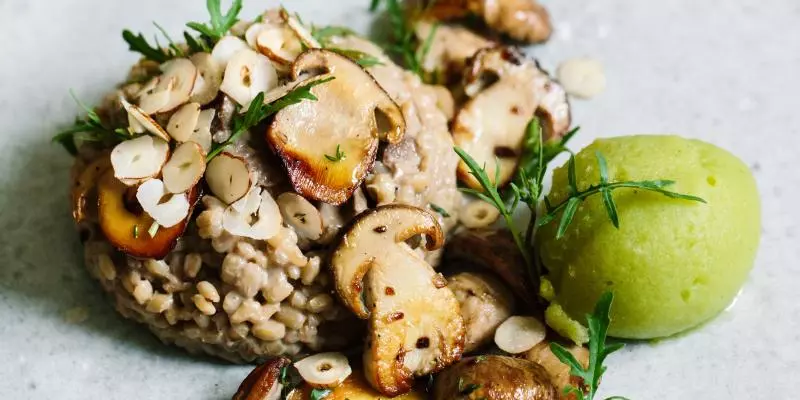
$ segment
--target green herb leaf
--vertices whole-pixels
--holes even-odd
[[[316,388],[311,391],[310,396],[310,400],[321,400],[323,399],[332,393],[330,389],[318,389]]]
[[[353,36],[357,34],[351,29],[345,27],[335,26],[328,26],[320,28],[312,27],[312,36],[325,47],[332,37],[338,37]]]
[[[189,33],[184,31],[183,34],[186,43],[189,48],[193,53],[206,52],[210,52],[211,50],[206,43],[204,39],[200,38],[195,38]]]
[[[175,57],[184,57],[185,55],[182,49],[179,48],[164,28],[154,21],[153,22],[154,26],[158,29],[167,40],[169,44],[170,56]]]
[[[90,108],[78,99],[74,92],[70,91],[70,94],[79,107],[83,109],[86,113],[86,118],[76,118],[74,125],[59,132],[52,138],[52,142],[60,144],[72,155],[77,155],[78,149],[76,140],[91,142],[105,142],[109,144],[114,144],[132,137],[123,130],[122,131],[105,126],[94,109]]]
[[[335,153],[333,156],[325,154],[325,158],[329,161],[334,162],[338,162],[344,160],[346,157],[345,153],[341,151],[340,147],[341,146],[337,144],[336,148]]]
[[[133,237],[136,239],[138,239],[139,235],[139,232],[138,225],[134,225],[133,230]]]
[[[348,58],[354,61],[358,64],[364,68],[367,68],[378,65],[384,65],[384,63],[379,59],[362,51],[346,49],[338,48],[326,48],[329,50],[335,52]]]
[[[235,142],[240,136],[267,118],[273,115],[284,108],[301,102],[304,100],[316,101],[317,97],[310,90],[315,86],[326,83],[336,78],[333,77],[322,79],[316,80],[297,87],[279,99],[268,104],[264,104],[264,93],[259,93],[250,104],[247,111],[243,114],[237,114],[234,118],[232,124],[232,134],[228,139],[211,150],[206,158],[207,162],[211,160],[224,150],[228,146]]]
[[[426,39],[425,43],[418,43],[414,31],[415,22],[419,17],[427,12],[428,8],[433,5],[434,1],[427,2],[427,6],[407,12],[401,0],[383,0],[384,6],[390,26],[391,38],[389,44],[383,47],[394,57],[399,60],[410,70],[424,80],[425,76],[422,66],[422,61],[429,50],[431,41]],[[373,0],[370,5],[370,11],[377,12],[381,3],[381,0]],[[433,36],[429,35],[431,40]]]
[[[224,16],[221,11],[221,0],[207,0],[207,7],[210,17],[210,25],[197,22],[191,22],[187,23],[188,27],[215,41],[217,41],[227,34],[230,29],[237,21],[238,15],[242,7],[242,0],[233,0],[231,6]]]
[[[574,194],[578,193],[577,181],[576,174],[576,163],[574,155],[570,155],[570,158],[568,162],[568,182],[569,186],[570,194],[574,195]]]
[[[447,218],[451,217],[451,216],[446,210],[439,206],[433,203],[430,203],[429,206],[431,209],[441,215],[442,217]]]
[[[581,203],[581,199],[575,197],[571,197],[568,201],[562,215],[561,221],[559,225],[557,233],[556,238],[559,239],[563,237],[568,227],[572,221],[580,203]]]
[[[124,30],[122,35],[124,40],[129,44],[129,50],[140,53],[147,59],[160,63],[167,61],[175,56],[156,45],[157,46],[151,46],[140,32],[138,36],[129,30]]]

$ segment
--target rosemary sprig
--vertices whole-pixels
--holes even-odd
[[[342,151],[339,144],[337,144],[336,148],[335,153],[333,156],[326,154],[325,153],[325,157],[328,161],[333,162],[338,162],[343,160],[346,158],[346,154]]]
[[[237,114],[232,121],[232,134],[226,141],[218,145],[210,151],[206,158],[207,162],[211,160],[219,154],[227,147],[235,142],[243,134],[277,112],[284,108],[301,102],[305,100],[315,101],[319,99],[311,92],[312,87],[331,81],[335,77],[323,78],[295,88],[284,96],[268,104],[264,104],[264,93],[259,93],[252,101],[244,114]]]
[[[451,216],[445,209],[438,205],[433,203],[429,203],[429,207],[434,211],[439,214],[443,217],[446,218],[450,218]]]
[[[575,158],[572,154],[568,163],[568,175],[569,195],[565,200],[553,206],[547,197],[545,197],[546,214],[537,222],[537,226],[544,226],[554,221],[561,212],[561,217],[556,235],[557,240],[562,238],[574,218],[578,208],[585,199],[596,194],[600,194],[610,220],[615,227],[619,229],[620,224],[617,207],[611,192],[621,189],[636,189],[658,193],[671,198],[702,203],[707,203],[704,199],[696,196],[679,193],[666,189],[677,182],[670,180],[653,180],[631,181],[610,182],[608,172],[607,162],[600,152],[595,152],[600,173],[600,183],[591,185],[584,190],[579,190],[577,186]]]
[[[115,143],[132,138],[131,134],[126,130],[121,128],[113,129],[104,125],[96,111],[90,108],[80,101],[73,91],[69,92],[76,103],[86,112],[86,116],[82,119],[77,116],[74,125],[59,132],[52,138],[52,142],[61,144],[67,152],[74,156],[78,151],[76,143],[76,139],[89,142],[108,142]]]
[[[187,27],[191,28],[212,41],[215,42],[222,38],[238,20],[238,15],[242,7],[242,0],[233,0],[231,6],[227,12],[223,15],[221,11],[221,0],[207,0],[207,7],[210,17],[210,23],[206,24],[197,22],[191,22],[187,23]]]
[[[613,293],[605,292],[597,302],[593,314],[587,315],[588,328],[590,333],[589,348],[589,362],[586,368],[564,347],[554,342],[550,344],[550,348],[554,355],[563,363],[570,367],[570,374],[583,380],[586,390],[569,385],[564,390],[564,394],[573,394],[577,400],[593,400],[597,392],[601,378],[607,368],[603,364],[607,356],[623,348],[623,343],[606,344],[607,333],[610,322],[610,311],[613,300]],[[623,397],[614,396],[605,400],[628,400]]]
[[[422,15],[426,14],[430,6],[434,5],[434,1],[428,2],[428,5],[423,8],[415,10],[409,18],[406,13],[400,0],[372,0],[369,10],[376,13],[383,1],[391,29],[391,42],[383,47],[393,56],[400,60],[406,68],[412,71],[421,78],[425,79],[424,71],[422,67],[424,59],[430,50],[438,25],[434,25],[429,35],[423,43],[419,43],[414,32],[415,21]]]

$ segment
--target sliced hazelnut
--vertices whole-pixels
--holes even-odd
[[[205,154],[199,144],[191,142],[187,142],[178,146],[174,151],[170,159],[164,166],[162,170],[163,180],[165,186],[170,193],[184,193],[196,185],[203,176],[206,167]]]
[[[159,108],[154,111],[150,110],[144,110],[149,114],[156,112],[169,112],[189,101],[192,92],[198,75],[198,70],[190,60],[183,58],[178,58],[165,62],[161,67],[164,73],[160,76],[159,81],[151,96],[166,92],[168,96],[168,101]],[[145,100],[144,96],[140,101],[140,107],[144,108],[142,105]]]
[[[305,198],[295,193],[287,192],[278,196],[277,201],[282,213],[284,220],[295,229],[299,235],[310,240],[318,240],[322,235],[324,230],[322,217],[319,210]]]
[[[290,65],[303,50],[301,43],[290,29],[282,26],[264,27],[258,34],[255,39],[255,47],[263,54],[275,63],[286,66]]]
[[[294,365],[303,379],[313,387],[322,388],[332,388],[337,386],[343,382],[352,372],[347,357],[340,353],[320,353],[297,361]]]
[[[206,155],[211,150],[212,142],[211,127],[216,113],[216,109],[207,109],[200,112],[196,125],[191,135],[188,140],[189,141],[199,144]]]
[[[343,303],[360,317],[369,319],[369,333],[364,358],[366,378],[375,389],[388,396],[393,396],[410,391],[415,377],[437,372],[461,358],[465,339],[465,329],[457,301],[441,275],[437,274],[427,262],[407,245],[406,241],[420,234],[426,235],[425,248],[431,251],[442,246],[444,236],[436,219],[424,210],[405,205],[389,205],[366,211],[355,219],[333,254],[331,262],[337,292]]]
[[[294,32],[298,39],[302,42],[305,47],[312,49],[317,49],[322,47],[321,45],[307,29],[302,25],[298,19],[291,15],[284,9],[280,11],[280,17],[289,29]]]
[[[141,184],[137,189],[136,198],[144,211],[153,218],[155,222],[164,227],[172,227],[187,217],[190,206],[190,204],[185,193],[173,194],[169,192],[162,181],[158,179],[150,179]]]
[[[207,167],[205,178],[212,193],[226,204],[230,204],[240,199],[246,195],[252,186],[252,178],[247,161],[243,158],[227,152],[223,152],[211,160]]]
[[[379,140],[398,143],[405,133],[405,121],[399,107],[365,70],[349,59],[333,52],[319,49],[311,49],[300,55],[295,61],[292,68],[292,79],[299,80],[309,76],[330,74],[336,79],[314,87],[311,91],[319,100],[303,102],[284,108],[276,114],[267,132],[267,138],[272,148],[281,158],[296,192],[308,198],[336,205],[344,203],[361,183],[371,169],[376,157]]]
[[[259,93],[267,91],[277,86],[278,82],[277,72],[268,59],[262,55],[248,48],[235,53],[226,66],[224,77],[220,90],[229,96],[240,105],[246,108],[250,103]]]
[[[164,140],[146,135],[133,139],[124,141],[116,145],[112,151],[110,158],[115,177],[122,180],[126,180],[126,183],[136,184],[141,181],[158,175],[167,160],[169,153],[169,145]]]
[[[188,222],[188,217],[171,227],[159,227],[154,236],[148,235],[148,229],[153,225],[154,219],[137,207],[130,207],[132,188],[128,188],[113,175],[112,171],[107,171],[100,179],[97,187],[98,197],[98,210],[100,226],[104,235],[111,244],[121,251],[133,257],[160,259],[169,253],[185,230]],[[190,214],[200,195],[199,185],[188,192],[188,200],[190,208],[186,215]]]
[[[216,44],[212,50],[211,55],[220,64],[221,68],[225,68],[233,56],[240,51],[249,48],[246,42],[235,36],[223,36]]]
[[[124,98],[120,97],[119,101],[128,114],[130,128],[136,133],[142,133],[146,130],[151,133],[168,142],[171,138],[161,126],[139,107],[128,102]]]
[[[507,184],[512,178],[522,152],[523,142],[529,122],[534,116],[538,116],[543,129],[543,140],[559,138],[568,131],[570,123],[569,106],[565,91],[532,61],[524,60],[518,52],[510,48],[497,47],[480,51],[475,55],[465,77],[465,91],[472,97],[457,114],[453,122],[453,138],[456,145],[471,155],[479,165],[486,165],[486,173],[493,182],[497,173],[500,181],[494,183],[499,186]],[[458,177],[471,188],[479,189],[480,185],[472,175],[463,160],[458,167]]]
[[[197,80],[191,94],[190,101],[201,105],[205,105],[211,102],[217,97],[223,77],[224,69],[220,62],[210,54],[202,52],[192,55],[190,59],[197,69],[198,73]]]
[[[178,142],[185,142],[191,137],[198,120],[201,111],[199,103],[187,103],[180,108],[171,116],[167,124],[167,134]]]
[[[525,352],[529,350],[545,339],[546,331],[544,324],[534,317],[526,316],[512,316],[499,325],[495,333],[494,340],[496,345],[502,350],[511,354],[517,354]]]
[[[241,236],[259,240],[267,240],[275,236],[279,231],[282,225],[282,221],[280,211],[276,202],[267,191],[263,191],[255,186],[246,196],[229,206],[223,214],[223,228],[233,235]]]
[[[167,105],[170,99],[170,91],[158,89],[161,82],[161,75],[153,78],[145,84],[137,95],[138,105],[145,114],[150,115],[154,114]]]

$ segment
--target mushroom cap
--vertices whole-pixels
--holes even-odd
[[[281,370],[291,364],[290,359],[283,357],[278,357],[258,366],[252,370],[240,385],[232,400],[271,400],[279,397],[282,390],[282,385],[280,382]]]
[[[465,359],[447,369],[436,377],[433,393],[433,400],[449,400],[457,397],[467,399],[493,399],[558,400],[559,394],[552,383],[548,374],[543,367],[531,361],[524,359],[493,355],[487,355]]]
[[[405,122],[400,108],[366,71],[350,59],[330,51],[319,49],[310,49],[298,56],[292,67],[292,78],[298,80],[313,75],[329,74],[336,79],[310,89],[318,101],[305,101],[284,108],[276,114],[267,132],[267,139],[273,149],[281,158],[296,192],[306,197],[336,205],[344,203],[361,183],[373,166],[377,154],[379,139],[394,143],[401,140],[405,131]]]

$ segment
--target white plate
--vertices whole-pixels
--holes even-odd
[[[548,0],[558,30],[548,45],[532,49],[546,68],[553,69],[561,59],[588,55],[604,62],[608,79],[608,90],[593,101],[574,101],[576,122],[584,128],[572,146],[578,149],[598,136],[671,132],[706,140],[731,150],[754,168],[763,199],[763,241],[755,269],[735,307],[698,331],[656,344],[635,344],[609,358],[610,367],[602,386],[604,395],[623,395],[633,399],[760,399],[793,397],[800,374],[800,292],[799,216],[800,180],[796,158],[800,145],[800,77],[800,28],[797,1],[775,0],[766,5],[756,0],[691,1]],[[83,269],[80,247],[72,227],[67,200],[69,157],[48,140],[58,128],[69,124],[78,111],[67,93],[71,87],[85,101],[93,103],[124,75],[137,56],[129,52],[120,35],[123,28],[155,34],[151,21],[156,20],[177,38],[187,20],[207,21],[203,1],[0,0],[0,58],[0,230],[0,399],[220,399],[229,398],[249,369],[191,356],[158,342],[145,328],[118,316]],[[341,24],[364,32],[371,22],[366,0],[292,0],[283,3],[310,22]],[[273,1],[246,0],[243,15],[256,15],[257,9],[278,5]],[[65,316],[76,307],[88,309],[88,320],[69,324]]]

